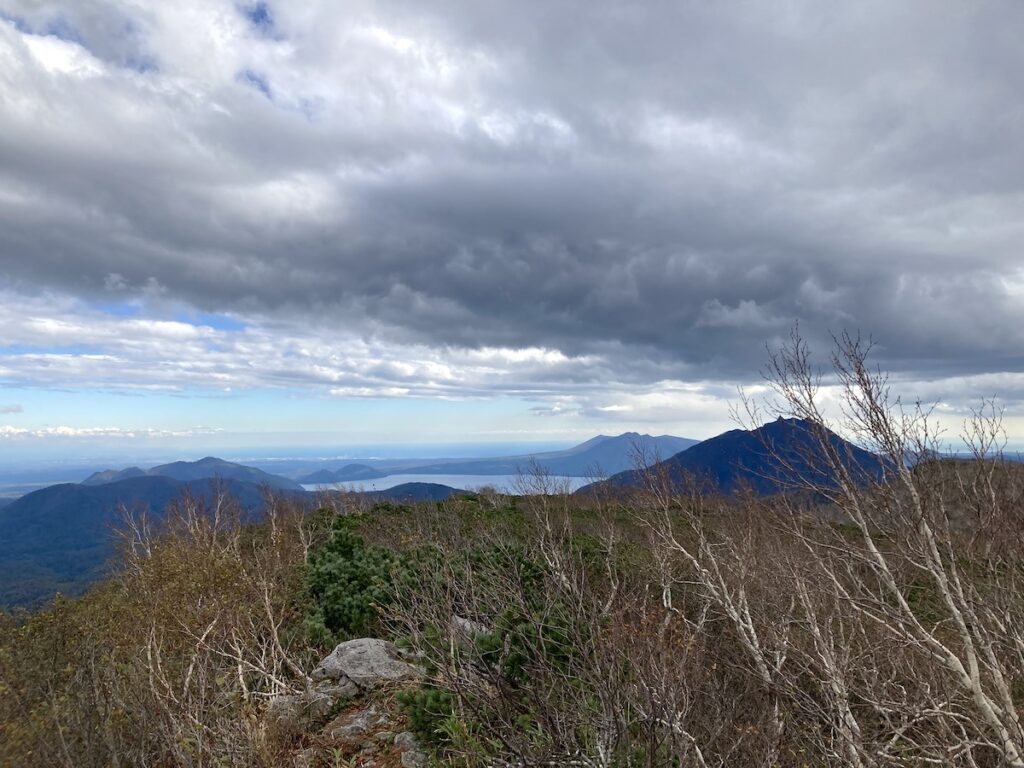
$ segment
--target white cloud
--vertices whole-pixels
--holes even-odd
[[[8,425],[0,425],[0,440],[57,439],[77,439],[93,438],[134,440],[143,439],[182,438],[216,434],[222,430],[200,427],[183,430],[164,430],[147,428],[139,429],[127,429],[116,427],[89,427],[51,426],[32,429],[16,427]]]
[[[136,0],[0,0],[0,278],[6,287],[0,302],[0,382],[23,387],[156,391],[294,389],[336,397],[448,398],[516,397],[561,420],[717,419],[734,382],[755,381],[766,343],[798,317],[814,342],[846,327],[876,334],[882,360],[910,390],[933,395],[960,413],[978,392],[999,386],[1015,399],[1024,358],[1024,307],[1019,252],[1024,232],[1024,144],[1016,110],[1024,51],[1011,33],[1021,8],[936,9],[928,4],[867,3],[822,17],[815,3],[798,2],[784,15],[765,5],[672,4],[654,13],[608,0],[551,4],[404,1],[271,3],[272,28],[255,28],[234,0],[141,3]],[[245,326],[233,332],[180,319],[225,312]],[[120,318],[98,308],[111,300],[136,313]]]

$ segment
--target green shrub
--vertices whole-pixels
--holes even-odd
[[[422,743],[431,746],[439,746],[448,740],[449,726],[448,722],[454,715],[452,694],[429,685],[421,688],[399,692],[396,696],[400,709],[408,718],[410,730],[415,733]]]
[[[363,539],[354,533],[354,519],[349,517],[340,517],[334,522],[331,536],[324,546],[312,553],[309,558],[307,574],[308,589],[316,607],[306,621],[307,632],[312,640],[320,644],[374,633],[380,628],[378,608],[389,603],[392,593],[393,571],[399,565],[398,558],[387,549],[367,546]]]

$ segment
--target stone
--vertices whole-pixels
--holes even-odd
[[[466,639],[472,639],[475,635],[485,634],[489,632],[488,628],[481,623],[454,613],[451,618],[451,627],[454,634],[461,636]]]
[[[398,734],[394,737],[394,744],[401,749],[418,749],[419,745],[415,735],[409,731],[405,731]]]
[[[351,739],[359,737],[382,725],[388,724],[390,720],[388,715],[378,710],[376,706],[371,704],[369,707],[342,715],[337,718],[325,728],[324,732],[333,738],[340,739]]]
[[[401,765],[405,768],[424,768],[427,764],[427,756],[422,752],[418,741],[413,733],[407,731],[398,734],[394,740],[394,744],[401,752]]]
[[[323,659],[312,673],[312,679],[318,683],[330,682],[343,687],[349,682],[362,690],[372,689],[388,683],[409,682],[419,679],[423,674],[418,668],[402,659],[399,650],[394,644],[380,639],[362,638],[339,644],[330,655]]]
[[[332,696],[318,690],[312,690],[304,693],[277,696],[268,703],[267,718],[280,730],[290,733],[300,733],[318,727],[330,712],[335,700]]]

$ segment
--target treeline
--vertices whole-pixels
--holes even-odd
[[[740,493],[726,498],[701,494],[653,471],[636,493],[582,498],[552,493],[542,473],[524,497],[485,494],[432,505],[359,507],[339,496],[311,517],[285,503],[272,504],[263,525],[244,526],[230,500],[182,500],[158,529],[129,516],[122,548],[125,565],[117,576],[78,600],[59,600],[41,613],[7,617],[0,631],[0,765],[335,766],[371,764],[312,725],[305,731],[283,728],[266,713],[273,697],[308,690],[310,669],[337,641],[366,635],[392,639],[426,670],[423,682],[395,692],[389,701],[441,766],[1024,766],[1024,591],[1024,481],[1019,466],[999,459],[1003,437],[997,413],[980,414],[965,426],[971,461],[937,460],[937,438],[928,414],[890,402],[884,378],[872,372],[858,340],[842,339],[834,362],[837,389],[845,393],[845,430],[885,458],[885,474],[871,483],[849,476],[849,464],[826,432],[816,381],[803,343],[796,339],[771,364],[780,410],[823,427],[810,460],[823,471],[794,478],[792,491],[766,498]]]

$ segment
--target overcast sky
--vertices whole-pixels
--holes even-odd
[[[823,353],[829,333],[848,329],[873,335],[902,395],[933,401],[953,426],[982,395],[1002,397],[1015,439],[1024,438],[1024,196],[1024,2],[612,2],[605,0],[276,1],[0,0],[0,457],[33,444],[69,445],[77,439],[149,442],[165,439],[316,442],[572,440],[629,429],[705,438],[730,426],[728,407],[738,385],[756,382],[766,351],[796,322]]]

